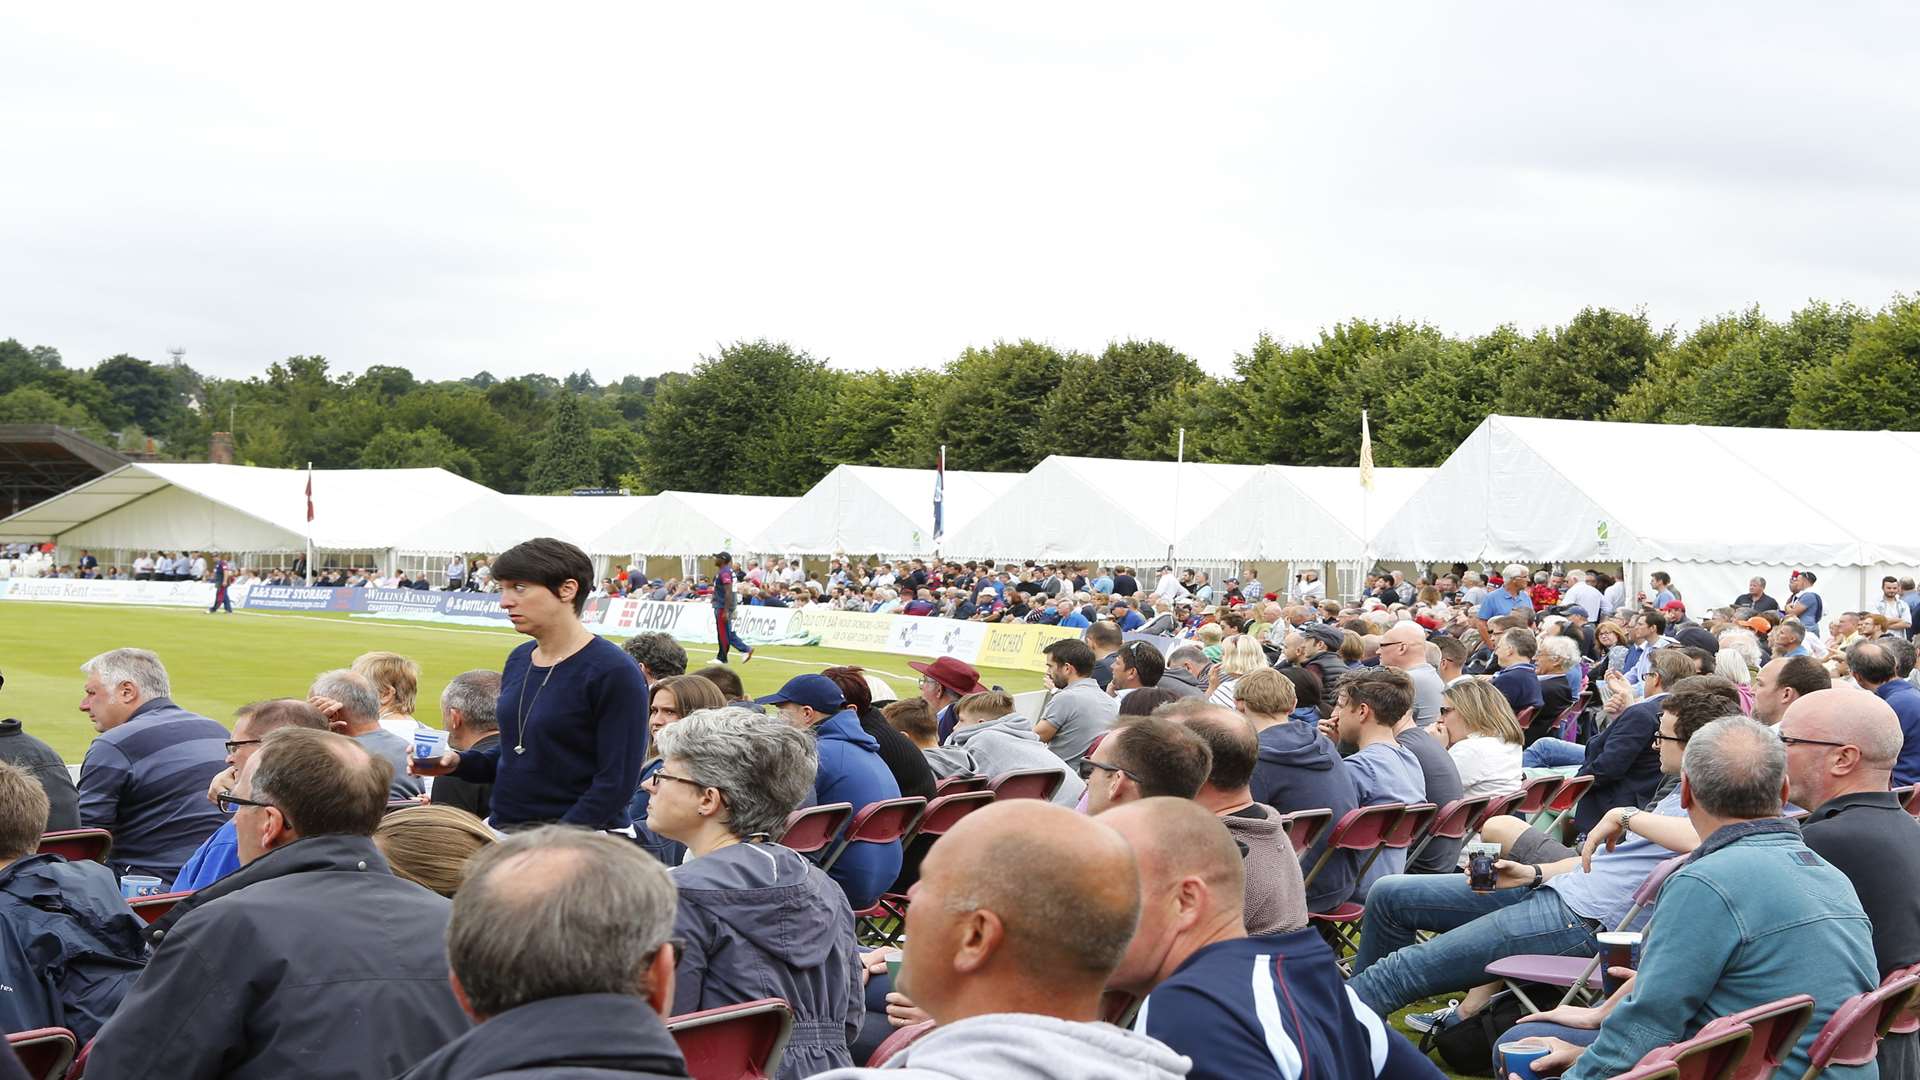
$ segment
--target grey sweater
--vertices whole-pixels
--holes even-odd
[[[1052,802],[1071,808],[1076,806],[1085,788],[1084,781],[1034,735],[1032,721],[1016,712],[989,722],[955,728],[944,745],[925,751],[928,762],[937,776],[976,775],[996,777],[1012,771],[1051,769],[1064,773],[1063,781]]]
[[[1244,809],[1221,817],[1229,832],[1243,848],[1243,866],[1245,878],[1245,922],[1247,933],[1252,936],[1291,932],[1307,926],[1308,912],[1299,860],[1275,809],[1257,802]]]

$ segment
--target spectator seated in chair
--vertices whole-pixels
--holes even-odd
[[[1053,802],[1070,808],[1076,806],[1087,785],[1036,736],[1034,723],[1014,710],[1013,698],[1003,691],[990,690],[964,696],[955,706],[959,721],[943,746],[924,751],[926,760],[937,776],[974,775],[993,777],[1016,771],[1047,769],[1063,773],[1063,781],[1053,797]],[[1112,707],[1113,699],[1098,695]]]
[[[1235,686],[1236,708],[1253,722],[1259,743],[1259,757],[1250,781],[1250,794],[1257,801],[1285,814],[1306,810],[1328,809],[1334,823],[1359,805],[1357,789],[1344,760],[1330,739],[1318,729],[1317,720],[1297,718],[1297,684],[1283,672],[1268,670],[1247,675]],[[1329,912],[1351,899],[1357,864],[1349,851],[1336,851],[1314,880],[1307,895],[1309,910],[1319,915]],[[1325,850],[1327,829],[1299,858],[1304,871],[1317,864]]]
[[[236,714],[232,737],[227,743],[227,768],[215,777],[205,797],[217,808],[220,796],[231,791],[237,783],[239,771],[257,750],[267,733],[283,728],[297,727],[320,731],[329,730],[328,721],[307,702],[295,699],[279,699],[244,705]],[[234,819],[229,818],[193,854],[183,866],[170,891],[189,892],[202,888],[240,868]]]

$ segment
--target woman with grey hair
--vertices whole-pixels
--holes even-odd
[[[777,1074],[783,1080],[793,1080],[853,1064],[848,1044],[859,1032],[865,1011],[862,967],[857,953],[852,909],[840,886],[809,860],[776,842],[790,813],[811,795],[818,764],[815,741],[808,733],[743,707],[698,710],[657,732],[664,765],[645,782],[652,788],[645,819],[649,830],[687,845],[689,860],[671,871],[680,899],[675,932],[684,944],[677,969],[673,1012],[680,1013],[772,997],[787,1000],[797,1021]]]

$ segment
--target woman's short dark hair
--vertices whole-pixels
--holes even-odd
[[[1147,716],[1160,706],[1178,700],[1178,695],[1169,689],[1158,687],[1143,687],[1129,691],[1119,704],[1118,716]]]
[[[571,602],[577,616],[582,612],[592,588],[592,562],[585,552],[571,543],[550,537],[540,537],[520,543],[500,554],[492,565],[493,579],[498,582],[516,581],[542,585],[557,596],[562,585],[569,580],[576,582],[576,590]]]
[[[729,703],[746,699],[743,684],[737,673],[730,668],[719,665],[705,665],[694,672],[694,677],[703,678],[715,684]]]
[[[1320,682],[1303,667],[1280,668],[1280,673],[1294,683],[1296,694],[1296,708],[1313,708],[1318,710],[1324,701]]]
[[[863,669],[857,666],[837,666],[824,669],[821,673],[840,688],[848,705],[852,706],[857,714],[863,714],[873,706],[871,689],[865,681]]]

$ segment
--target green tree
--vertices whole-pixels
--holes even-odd
[[[838,375],[803,351],[767,340],[730,344],[713,357],[704,357],[685,379],[663,379],[642,430],[644,445],[643,486],[655,490],[682,490],[771,494],[798,494],[830,470],[817,436],[822,419],[832,408]]]
[[[1044,429],[1043,409],[1045,400],[1059,385],[1066,368],[1066,358],[1051,346],[1024,339],[1013,343],[997,342],[985,349],[969,348],[945,367],[945,377],[931,406],[930,445],[921,449],[921,461],[930,463],[939,443],[947,445],[949,468],[986,471],[1020,471],[1028,469],[1049,453],[1073,454],[1081,452]]]
[[[1910,405],[1914,386],[1920,385],[1920,298],[1899,296],[1885,309],[1856,326],[1848,349],[1829,363],[1804,369],[1795,380],[1789,422],[1794,427],[1816,428],[1917,430],[1920,424]]]
[[[533,462],[528,472],[527,485],[531,492],[539,494],[563,494],[577,487],[596,487],[602,482],[599,463],[578,395],[564,394],[556,399],[549,424],[536,441]]]
[[[97,439],[105,437],[105,430],[86,409],[62,400],[47,390],[37,386],[20,386],[0,395],[0,424],[53,424],[73,430]]]
[[[1395,354],[1389,363],[1401,374],[1384,395],[1383,424],[1375,425],[1375,461],[1382,466],[1437,467],[1490,414],[1499,410],[1500,379],[1515,364],[1525,362],[1530,344],[1510,324],[1469,342],[1437,338],[1421,339]]]
[[[1129,340],[1110,344],[1097,358],[1074,353],[1065,358],[1060,380],[1042,403],[1040,430],[1048,447],[1066,453],[1099,457],[1120,457],[1132,441],[1143,403],[1172,394],[1181,386],[1204,378],[1197,363],[1163,342]]]
[[[1381,409],[1398,374],[1383,359],[1417,338],[1434,338],[1438,333],[1429,327],[1397,321],[1385,324],[1355,319],[1326,330],[1311,346],[1285,346],[1263,333],[1250,352],[1235,358],[1239,398],[1246,414],[1235,455],[1245,461],[1316,465],[1353,465],[1358,461],[1361,409]]]
[[[479,469],[472,453],[459,445],[435,427],[429,426],[407,429],[388,427],[369,440],[362,450],[358,464],[364,468],[420,468],[439,467],[468,478],[473,478]]]
[[[91,370],[91,378],[103,387],[126,414],[128,422],[140,428],[158,429],[167,425],[184,404],[180,386],[173,372],[126,354],[119,354],[102,361]]]
[[[1654,331],[1644,311],[1629,314],[1598,308],[1585,308],[1565,326],[1538,336],[1532,361],[1507,373],[1501,402],[1512,414],[1567,419],[1602,419],[1608,414],[1616,399],[1641,377],[1659,354],[1672,346],[1672,330]]]

